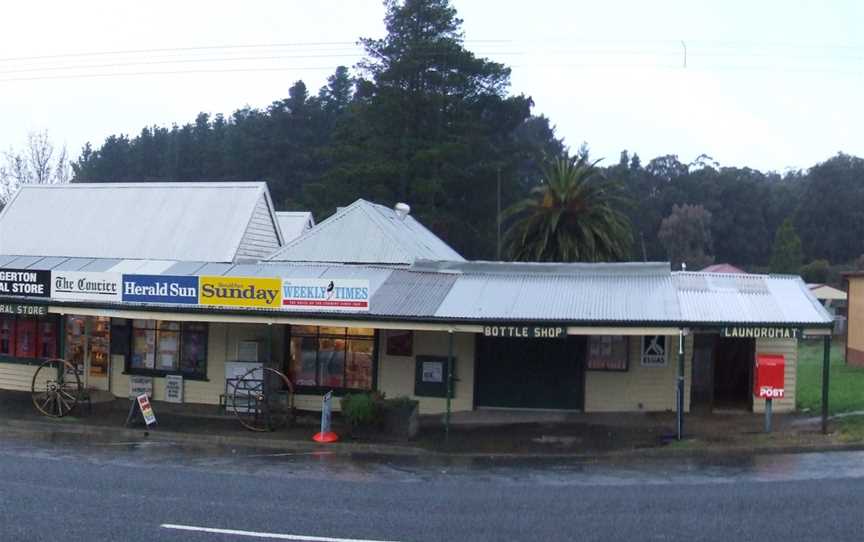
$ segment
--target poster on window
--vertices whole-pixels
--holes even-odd
[[[443,362],[428,361],[422,363],[422,382],[427,383],[443,383]]]
[[[413,352],[413,331],[401,331],[393,330],[386,333],[386,353],[390,356],[412,356]]]
[[[646,336],[642,338],[641,365],[646,366],[666,366],[666,336]]]

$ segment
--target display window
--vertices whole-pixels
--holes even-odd
[[[590,336],[588,339],[588,347],[586,367],[589,370],[622,371],[627,371],[629,367],[629,344],[628,337],[624,336],[617,336],[603,335],[601,336]]]
[[[56,317],[23,318],[12,316],[0,317],[0,356],[7,358],[3,361],[32,360],[57,356],[59,348]]]
[[[0,355],[11,356],[15,355],[15,318],[2,318],[0,321]]]
[[[206,323],[184,323],[172,321],[142,320],[132,320],[131,325],[131,333],[115,333],[119,337],[126,337],[129,342],[126,372],[132,374],[141,374],[157,376],[168,374],[182,374],[190,378],[206,378],[207,340],[208,327]],[[127,350],[124,345],[112,345],[112,350],[122,355]],[[111,328],[122,329],[123,323],[113,322]]]
[[[297,387],[317,388],[339,390],[369,390],[373,389],[375,350],[375,330],[370,328],[355,328],[300,326],[292,326],[290,330],[289,349],[289,373],[292,381]]]

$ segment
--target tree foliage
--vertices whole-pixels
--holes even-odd
[[[680,268],[682,263],[687,265],[688,269],[699,270],[713,263],[715,258],[711,255],[713,246],[711,234],[711,213],[701,205],[684,205],[673,205],[672,213],[662,220],[658,236],[674,269]]]
[[[545,167],[541,184],[533,189],[530,197],[513,205],[504,214],[515,219],[507,232],[506,241],[509,254],[514,260],[529,261],[564,262],[582,261],[587,262],[626,260],[632,240],[629,222],[619,209],[626,203],[614,184],[609,182],[585,153],[575,157],[562,156]]]
[[[791,219],[787,218],[778,229],[775,238],[773,250],[771,254],[770,269],[772,273],[796,274],[799,272],[803,259],[801,245],[801,241],[793,226]]]
[[[65,146],[58,149],[50,139],[47,131],[28,133],[26,146],[19,150],[11,148],[0,155],[0,204],[5,204],[20,185],[27,184],[53,184],[69,182],[72,176],[72,172]]]
[[[356,68],[339,67],[316,93],[301,80],[282,92],[283,97],[263,108],[244,107],[228,115],[202,113],[186,124],[144,127],[137,135],[113,134],[97,145],[86,144],[73,168],[76,181],[221,180],[267,180],[277,209],[310,210],[322,218],[359,197],[390,205],[402,200],[410,204],[416,216],[468,258],[492,258],[496,253],[498,185],[503,208],[529,197],[542,180],[542,164],[567,151],[549,118],[532,115],[532,98],[509,93],[510,71],[506,66],[477,56],[465,47],[461,19],[447,0],[386,0],[386,35],[361,40],[367,56]],[[848,264],[864,251],[864,160],[841,153],[805,171],[763,172],[749,168],[722,166],[705,154],[689,162],[671,154],[648,159],[624,150],[616,164],[595,169],[618,183],[634,204],[620,208],[632,226],[631,243],[622,254],[637,260],[663,260],[669,254],[660,237],[661,225],[677,205],[702,206],[711,217],[709,229],[715,260],[758,269],[768,268],[777,230],[787,217],[800,235],[804,262],[821,259]],[[26,178],[20,165],[31,159],[23,152],[4,157],[5,178]]]

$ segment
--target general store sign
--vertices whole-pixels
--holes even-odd
[[[44,316],[48,313],[47,309],[48,309],[47,305],[28,305],[18,304],[0,303],[0,314],[6,314],[24,316]]]
[[[282,279],[273,278],[230,277],[214,276],[201,276],[199,286],[199,304],[217,306],[268,308],[277,309],[281,307],[282,297]]]
[[[199,298],[199,280],[197,276],[142,275],[123,275],[122,301],[127,302],[177,304],[198,304]]]
[[[284,309],[299,310],[340,310],[363,311],[369,311],[370,289],[368,280],[348,279],[287,279],[282,280],[282,304]]]
[[[47,298],[50,296],[51,284],[51,272],[39,270],[0,269],[0,295],[24,297]]]
[[[563,339],[567,336],[566,328],[561,326],[508,326],[501,325],[497,326],[484,326],[483,331],[484,336],[490,337],[511,338],[544,338]]]
[[[51,271],[51,298],[60,300],[117,302],[121,301],[122,275],[117,273],[81,272],[75,271]]]
[[[795,339],[799,338],[799,329],[787,327],[761,326],[738,326],[734,327],[726,327],[722,329],[721,336],[729,338],[748,338],[757,339],[761,338],[778,339]]]

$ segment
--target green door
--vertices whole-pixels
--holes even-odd
[[[477,406],[520,408],[582,410],[584,405],[584,378],[583,361],[585,349],[584,337],[568,337],[564,339],[529,339],[480,337],[478,341]]]

